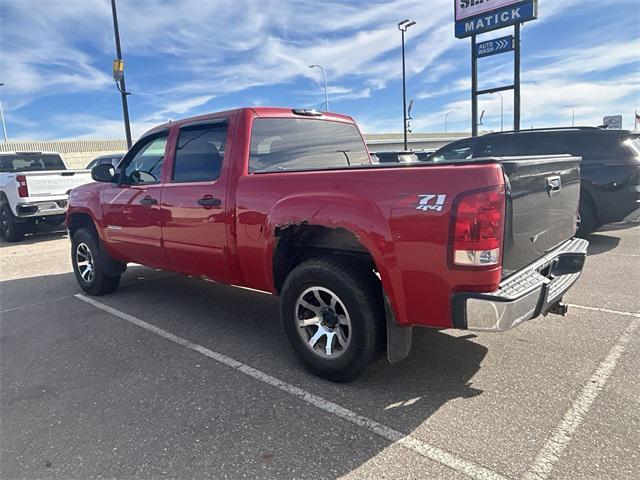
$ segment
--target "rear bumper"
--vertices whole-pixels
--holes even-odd
[[[64,199],[42,201],[19,203],[15,205],[15,215],[19,218],[27,218],[48,216],[57,215],[63,215],[66,213],[68,202],[66,198]]]
[[[528,267],[515,273],[501,283],[497,291],[489,293],[456,293],[453,298],[453,327],[470,330],[499,332],[508,330],[526,321],[548,312],[558,305],[566,291],[575,283],[581,274],[586,256],[588,244],[586,240],[574,238],[566,242]]]

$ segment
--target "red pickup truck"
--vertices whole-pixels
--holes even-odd
[[[580,159],[570,156],[470,159],[461,151],[459,159],[419,164],[373,164],[358,128],[350,116],[277,108],[244,108],[163,124],[142,136],[116,167],[100,165],[91,170],[95,182],[72,190],[66,219],[72,241],[72,266],[81,289],[94,296],[114,292],[128,261],[268,292],[281,297],[282,324],[298,358],[311,372],[338,382],[355,378],[377,357],[386,353],[392,363],[403,359],[410,351],[412,326],[493,331],[503,331],[542,314],[567,312],[561,298],[581,274],[588,242],[574,238],[580,190]]]

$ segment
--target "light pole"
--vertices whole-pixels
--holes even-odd
[[[574,107],[570,105],[565,105],[565,108],[570,108],[572,111],[572,127],[575,127],[575,107]]]
[[[324,69],[321,65],[313,64],[315,65],[310,65],[309,68],[319,68],[321,71],[323,76],[324,82],[324,91],[325,99],[324,103],[325,107],[325,111],[329,111],[328,93],[327,84],[327,80],[326,73]]]
[[[448,131],[448,116],[454,111],[450,111],[445,114],[445,128],[444,130],[446,134]]]
[[[132,143],[127,98],[128,93],[126,90],[124,75],[124,66],[122,59],[118,24],[115,0],[111,0],[112,11],[116,48],[117,58],[114,64],[114,79],[116,82],[117,87],[121,94],[124,121],[126,138],[128,148],[131,148]]]
[[[501,132],[505,131],[504,130],[504,101],[503,96],[501,92],[492,92],[492,94],[497,94],[500,96],[501,104]]]
[[[0,117],[2,125],[3,132],[4,138],[4,142],[7,143],[8,141],[6,126],[3,112],[1,100],[0,101]],[[0,83],[0,87],[4,86],[4,83]]]
[[[417,23],[408,19],[407,19],[398,23],[398,27],[401,32],[402,42],[402,64],[403,86],[403,129],[404,147],[404,151],[408,151],[407,130],[407,116],[406,93],[406,80],[405,57],[405,34],[406,30]]]

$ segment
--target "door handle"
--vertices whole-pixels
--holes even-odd
[[[207,208],[219,206],[221,205],[221,201],[220,199],[209,196],[205,196],[197,201],[198,204]]]
[[[158,203],[157,199],[154,198],[150,196],[145,196],[145,197],[141,199],[139,203],[143,205],[151,206],[153,205],[157,205]]]
[[[559,176],[554,176],[546,178],[546,187],[548,195],[551,196],[559,191],[562,187],[561,181],[561,177]]]

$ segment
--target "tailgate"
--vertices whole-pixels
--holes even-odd
[[[26,178],[29,197],[38,196],[49,196],[64,195],[70,190],[74,188],[92,182],[90,171],[75,171],[65,170],[63,171],[29,172],[23,174]]]
[[[530,264],[575,235],[580,192],[580,168],[581,158],[563,155],[552,157],[512,157],[499,159],[505,174],[508,191],[503,261],[503,277],[507,277],[512,273]]]

